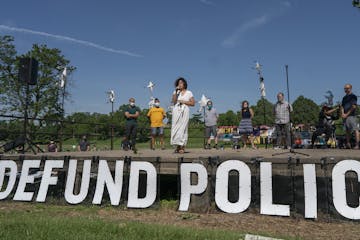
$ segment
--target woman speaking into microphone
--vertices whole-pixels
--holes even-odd
[[[170,140],[171,145],[176,146],[175,153],[184,153],[188,138],[188,124],[189,120],[190,112],[189,106],[195,106],[195,101],[193,95],[191,91],[187,90],[187,82],[184,78],[180,77],[175,82],[175,90],[172,96],[172,102],[174,105],[172,112],[171,142]]]

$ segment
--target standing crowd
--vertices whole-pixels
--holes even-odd
[[[359,125],[356,118],[357,96],[353,94],[351,83],[344,86],[345,95],[342,100],[341,106],[337,108],[331,108],[328,106],[323,106],[319,114],[319,122],[315,131],[312,136],[312,145],[313,147],[317,137],[325,135],[326,139],[334,138],[333,113],[339,111],[346,131],[346,148],[359,149]],[[172,94],[172,115],[170,143],[177,153],[183,154],[188,141],[188,129],[190,114],[190,107],[195,106],[195,100],[193,94],[188,88],[187,81],[181,77],[176,80],[174,85],[175,89]],[[274,105],[273,112],[275,119],[275,129],[274,136],[276,140],[273,144],[274,149],[291,149],[293,145],[291,131],[291,113],[293,109],[292,105],[286,101],[282,92],[277,93],[277,101]],[[141,111],[139,107],[135,105],[135,99],[131,97],[123,115],[126,119],[125,128],[125,133],[122,143],[122,147],[125,151],[132,150],[137,154],[136,141],[137,131],[138,125],[137,121]],[[166,112],[160,105],[160,100],[155,98],[153,107],[149,109],[147,116],[149,119],[151,131],[151,140],[150,149],[155,150],[157,137],[159,140],[161,150],[165,150],[164,133],[164,126],[163,121],[166,117]],[[252,149],[256,149],[254,142],[254,130],[252,122],[254,115],[254,111],[250,106],[248,101],[244,100],[241,105],[241,119],[236,133],[241,141],[244,149],[249,143]],[[213,105],[213,100],[208,100],[204,109],[205,139],[206,139],[205,148],[212,149],[211,142],[214,140],[213,148],[218,149],[218,129],[217,123],[219,115]],[[84,136],[80,142],[78,147],[79,151],[89,151],[89,144]],[[352,135],[356,141],[351,142]]]
[[[319,123],[316,130],[313,134],[312,141],[312,147],[318,136],[325,135],[328,139],[334,136],[334,126],[326,122],[334,119],[332,115],[335,111],[340,110],[346,132],[346,148],[359,149],[359,126],[356,118],[357,96],[352,93],[352,85],[347,83],[344,87],[345,95],[339,108],[332,108],[325,106],[321,109],[319,116]],[[172,100],[173,106],[172,111],[171,132],[170,143],[175,149],[175,153],[184,153],[188,138],[188,128],[190,113],[190,107],[194,106],[195,102],[193,94],[188,88],[187,81],[182,77],[175,80],[175,89],[172,94]],[[273,112],[275,119],[275,138],[274,149],[291,149],[293,145],[291,131],[291,113],[293,109],[292,105],[286,101],[282,92],[277,93],[277,101],[273,108]],[[240,136],[242,142],[243,148],[247,148],[247,144],[250,143],[252,149],[256,149],[254,142],[254,130],[252,120],[254,116],[254,112],[250,106],[248,101],[244,100],[241,105],[241,120],[238,127],[237,132]],[[166,116],[165,110],[161,108],[159,99],[155,99],[154,107],[150,109],[147,115],[150,119],[151,133],[151,149],[155,150],[156,137],[159,136],[161,149],[165,149],[163,120]],[[132,148],[135,153],[137,150],[135,146],[136,141],[136,120],[140,113],[140,109],[134,105],[135,100],[130,97],[128,109],[125,111],[126,123],[126,129],[123,144],[124,151]],[[204,110],[206,149],[211,149],[211,141],[214,140],[214,148],[218,149],[217,126],[217,121],[219,116],[213,105],[213,101],[208,100]],[[351,137],[354,135],[355,140],[354,144],[351,144]]]
[[[360,137],[359,132],[359,124],[356,113],[357,107],[357,97],[353,92],[351,84],[344,84],[344,90],[345,94],[340,105],[336,107],[324,105],[321,109],[317,126],[311,137],[311,146],[314,147],[316,142],[319,137],[332,144],[336,142],[334,119],[342,118],[345,133],[344,148],[358,150]],[[175,81],[174,85],[175,89],[172,94],[172,111],[170,143],[177,153],[183,154],[188,141],[188,129],[190,114],[190,107],[195,106],[195,101],[193,93],[189,90],[187,82],[182,76]],[[273,144],[274,149],[290,149],[298,143],[293,143],[291,115],[293,108],[291,104],[285,100],[283,92],[277,93],[277,102],[273,105],[273,110],[275,129],[272,135],[275,140]],[[254,116],[254,112],[247,100],[244,100],[241,105],[241,120],[237,128],[233,129],[233,134],[236,138],[236,148],[241,147],[237,144],[240,139],[244,150],[249,144],[253,150],[257,148],[254,142],[255,134],[259,134],[260,129],[254,130],[252,120]],[[121,144],[121,148],[126,151],[131,150],[137,153],[136,141],[138,125],[138,121],[141,111],[139,107],[135,105],[135,99],[131,97],[124,111],[125,123],[125,133]],[[149,110],[147,114],[150,123],[151,133],[150,149],[155,150],[157,139],[159,139],[160,149],[165,150],[164,131],[164,120],[166,117],[165,109],[161,107],[159,98],[155,98],[153,106]],[[209,149],[213,148],[218,149],[218,120],[219,116],[212,100],[207,100],[204,110],[204,123],[205,127],[204,136],[205,137],[204,144],[205,149]],[[77,148],[78,151],[90,151],[90,144],[85,134],[79,142]],[[52,139],[47,146],[48,152],[58,152],[57,146]],[[17,142],[11,142],[0,147],[5,151],[15,148]],[[91,150],[97,150],[94,144]],[[213,139],[215,144],[210,146]],[[77,147],[73,145],[74,151]],[[336,118],[333,113],[337,113]]]

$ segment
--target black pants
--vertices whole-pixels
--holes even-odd
[[[127,121],[125,127],[125,144],[132,145],[130,146],[135,146],[136,142],[137,128],[137,122],[131,121]]]
[[[291,141],[290,124],[288,123],[286,124],[276,124],[275,128],[276,134],[276,144],[277,146],[281,146],[282,144],[282,140],[285,139],[285,143],[287,147],[291,147]]]

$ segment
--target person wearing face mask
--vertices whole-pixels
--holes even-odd
[[[205,109],[204,115],[205,123],[205,136],[207,139],[207,144],[206,149],[211,149],[211,134],[214,138],[215,145],[214,148],[218,149],[218,144],[217,146],[218,141],[217,136],[217,125],[218,115],[216,110],[213,106],[213,102],[210,100],[209,100]]]
[[[184,78],[180,77],[175,82],[175,90],[172,96],[172,102],[174,106],[172,110],[172,119],[171,124],[172,122],[171,133],[171,142],[170,140],[171,145],[176,146],[175,153],[184,153],[188,138],[188,127],[190,112],[189,106],[195,106],[195,101],[193,95],[191,91],[187,90],[187,82]]]
[[[140,109],[140,108],[135,105],[135,101],[134,97],[129,99],[129,104],[125,110],[124,114],[126,119],[125,128],[125,136],[123,142],[123,147],[125,151],[129,150],[131,147],[135,154],[136,152],[137,154],[136,144],[137,124],[137,119],[140,115],[141,110]]]
[[[88,141],[86,136],[84,135],[80,141],[78,145],[78,151],[89,151],[90,149],[90,143]]]
[[[275,116],[275,126],[276,140],[276,144],[275,149],[279,149],[281,145],[282,139],[285,138],[286,145],[283,147],[291,149],[291,145],[290,120],[290,114],[293,110],[292,105],[287,102],[284,98],[284,94],[281,92],[277,94],[277,102],[274,106],[273,112]]]
[[[161,148],[163,150],[165,149],[164,140],[164,133],[163,120],[166,116],[166,114],[165,110],[161,107],[160,106],[160,102],[158,98],[154,98],[154,107],[150,108],[147,114],[147,116],[150,120],[151,134],[151,149],[155,151],[155,142],[157,134],[160,138],[160,142]]]

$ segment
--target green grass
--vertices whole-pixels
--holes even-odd
[[[58,206],[34,204],[30,209],[23,210],[15,208],[11,210],[7,209],[0,212],[0,239],[37,239],[51,239],[55,240],[60,239],[91,239],[120,239],[124,240],[131,239],[171,239],[173,240],[182,239],[244,239],[244,234],[222,230],[202,230],[184,227],[166,226],[154,224],[146,224],[138,222],[119,220],[108,220],[99,218],[96,213],[101,207],[63,206]],[[106,207],[101,209],[106,211]],[[76,213],[76,216],[70,213]]]
[[[189,132],[189,136],[188,141],[187,148],[203,148],[204,141],[203,137],[203,130],[199,129],[190,129]],[[90,146],[91,150],[95,145],[97,150],[111,150],[111,139],[109,138],[105,140],[100,140],[93,137],[89,137]],[[63,142],[63,151],[77,151],[77,146],[80,139],[75,138],[71,138]],[[148,139],[148,140],[144,142],[138,141],[136,147],[140,149],[150,148],[150,137],[144,137]],[[164,136],[166,148],[170,149],[172,147],[170,144],[170,129],[165,129],[165,136]],[[122,137],[117,136],[114,137],[114,141],[113,145],[115,150],[119,150],[121,145]],[[47,145],[41,145],[40,147],[45,150],[47,149]]]
[[[95,145],[97,150],[110,150],[111,148],[111,144],[110,139],[108,140],[100,140],[90,139],[91,147],[91,148]],[[202,138],[189,138],[188,141],[186,148],[202,148],[204,147],[204,143]],[[78,141],[74,139],[66,140],[63,144],[63,151],[77,151],[77,147]],[[146,141],[148,142],[140,142],[136,144],[137,148],[140,149],[149,149],[150,147],[150,141]],[[118,139],[114,139],[114,150],[120,150],[120,147],[121,141],[118,137]],[[222,145],[226,148],[231,148],[233,143],[229,142],[219,142],[218,146]],[[165,138],[165,145],[167,149],[171,149],[174,148],[170,145],[169,141],[170,140]],[[258,144],[257,147],[261,148],[265,148],[265,144]],[[46,145],[39,146],[46,151]],[[160,149],[159,145],[155,146]],[[268,146],[271,147],[270,143]],[[213,146],[214,142],[212,142]]]
[[[203,139],[204,134],[202,129],[194,128],[189,129],[189,133],[188,142],[186,148],[204,148],[204,137]],[[100,140],[93,137],[89,137],[90,149],[93,149],[95,145],[97,150],[111,150],[111,139],[109,138],[105,140]],[[70,151],[77,151],[77,146],[80,139],[74,138],[70,138],[63,142],[63,152]],[[150,149],[150,137],[146,137],[143,139],[149,139],[146,141],[138,141],[136,145],[138,149]],[[172,149],[172,146],[170,144],[170,133],[171,129],[166,128],[164,137],[165,141],[165,145],[167,149]],[[113,145],[115,150],[120,150],[121,140],[122,142],[122,137],[117,136],[112,140],[114,140]],[[231,141],[225,142],[219,141],[219,146],[222,145],[226,148],[231,148],[233,143]],[[48,145],[41,145],[40,147],[46,151]],[[265,148],[265,144],[258,144],[257,146],[260,148]],[[160,148],[159,143],[157,143],[157,148]],[[214,144],[214,141],[211,142]]]

